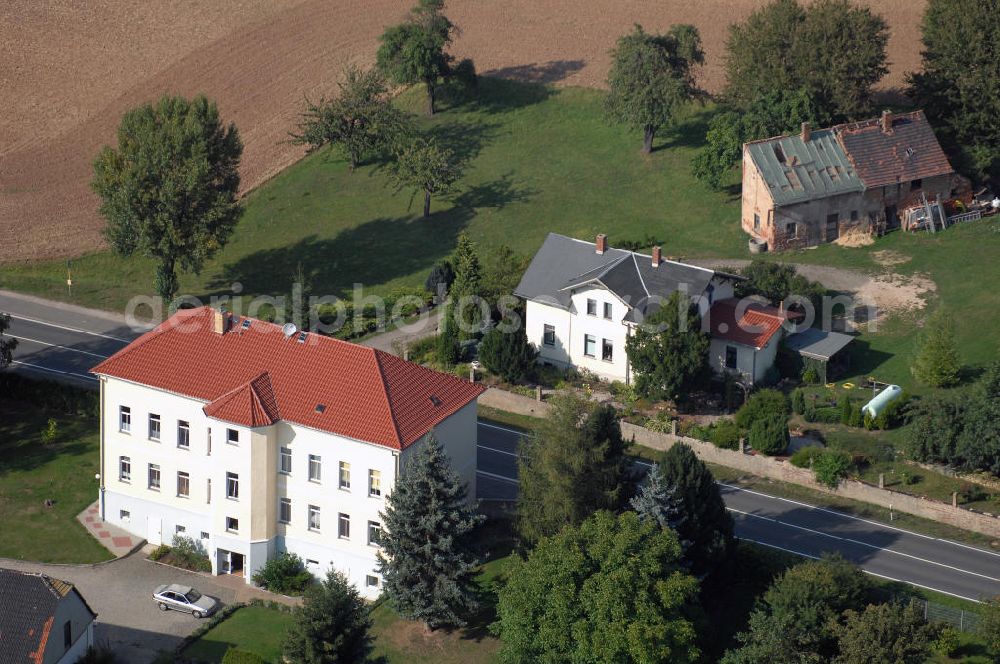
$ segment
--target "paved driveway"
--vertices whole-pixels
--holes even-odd
[[[159,651],[174,649],[200,622],[189,615],[172,611],[160,612],[150,597],[152,589],[163,583],[181,583],[194,586],[204,594],[217,598],[225,604],[245,600],[248,589],[239,586],[243,579],[205,576],[153,563],[145,559],[145,554],[140,550],[126,557],[95,566],[54,565],[0,559],[0,566],[25,571],[38,572],[73,583],[98,615],[94,638],[100,642],[108,641],[119,655],[120,661],[139,664],[152,662]]]

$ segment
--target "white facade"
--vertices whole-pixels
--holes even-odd
[[[266,427],[245,428],[205,416],[202,401],[106,376],[101,377],[102,421],[101,506],[104,519],[154,544],[170,542],[176,532],[204,543],[215,573],[242,573],[248,580],[273,555],[286,551],[298,554],[318,577],[333,567],[342,572],[370,599],[379,595],[381,582],[375,570],[378,547],[368,534],[381,527],[380,512],[404,461],[424,442],[425,437],[402,451],[282,421]],[[476,404],[474,400],[436,426],[434,434],[448,454],[456,471],[475,497]],[[159,416],[159,439],[150,436],[150,415]],[[180,423],[187,423],[189,446],[181,445]],[[122,428],[121,407],[129,408],[130,426]],[[123,473],[124,458],[129,472]]]
[[[526,301],[526,332],[528,340],[539,349],[539,361],[559,366],[586,369],[607,380],[632,383],[632,376],[625,349],[626,340],[632,333],[634,325],[624,320],[631,308],[613,292],[596,284],[588,284],[572,292],[569,309],[535,300]],[[715,300],[724,299],[734,296],[731,280],[714,278],[704,296],[700,294],[694,299],[703,315]]]
[[[764,381],[768,370],[774,365],[780,338],[784,335],[780,332],[773,335],[763,348],[758,349],[754,347],[718,338],[712,338],[709,353],[709,359],[710,365],[714,371],[720,374],[729,373],[735,376],[741,376],[751,384],[756,384]]]

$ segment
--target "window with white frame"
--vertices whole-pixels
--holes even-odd
[[[377,576],[371,575],[366,575],[366,587],[379,587],[379,580]]]
[[[131,429],[131,412],[130,407],[124,406],[120,406],[119,413],[119,431],[126,433],[130,433]]]
[[[148,419],[148,436],[150,440],[160,441],[161,436],[161,427],[160,416],[157,414],[150,413]]]
[[[206,531],[201,531],[200,534],[200,539],[205,540],[209,540],[210,538],[210,534]]]
[[[292,470],[292,453],[289,447],[281,447],[279,451],[279,472],[285,474],[291,474]]]
[[[381,546],[381,537],[382,533],[381,524],[375,521],[368,521],[368,529],[367,536],[369,545],[377,546]]]
[[[321,456],[317,455],[309,455],[308,459],[309,475],[309,480],[315,482],[321,482]]]
[[[318,506],[310,505],[308,507],[308,529],[314,531],[320,531],[321,527],[321,516],[320,509]]]
[[[239,479],[238,474],[230,472],[226,472],[226,495],[228,499],[239,500]]]
[[[584,355],[588,357],[596,357],[596,340],[595,336],[587,334],[588,335],[584,335]]]
[[[239,529],[239,520],[234,517],[226,517],[226,531],[236,533]]]
[[[602,339],[602,360],[610,362],[613,361],[613,342],[608,339]]]
[[[292,511],[290,498],[279,498],[279,514],[278,518],[280,523],[289,524],[291,521],[291,517]]]
[[[148,488],[154,490],[160,490],[160,465],[150,463],[148,466]]]
[[[381,497],[381,471],[372,469],[369,469],[369,496],[374,497]]]
[[[182,525],[176,525],[175,528],[175,534],[184,534],[186,531],[186,527]]]
[[[597,316],[597,304],[596,300],[587,298],[586,303],[586,309],[587,315],[592,316]]]
[[[120,456],[119,461],[119,479],[123,482],[130,482],[131,478],[131,466],[130,457],[126,456]]]
[[[603,305],[603,318],[611,321],[613,311],[612,304],[609,302],[605,302]]]
[[[350,463],[341,461],[339,465],[339,487],[342,489],[350,489],[351,483],[351,476]]]
[[[543,344],[549,346],[554,346],[556,339],[555,332],[555,328],[553,325],[545,324],[543,326]]]
[[[177,424],[177,445],[179,448],[188,449],[190,448],[190,430],[189,423],[186,421],[179,420]]]
[[[188,497],[190,492],[190,477],[188,472],[178,471],[177,476],[177,495],[181,497]]]
[[[338,516],[338,537],[342,539],[350,539],[350,516],[341,512]]]
[[[239,445],[239,433],[236,429],[227,428],[227,443],[234,445]]]

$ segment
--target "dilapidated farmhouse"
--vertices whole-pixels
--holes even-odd
[[[883,112],[882,117],[815,130],[804,122],[800,133],[751,142],[744,145],[742,185],[742,227],[751,237],[751,249],[781,250],[806,247],[834,241],[852,231],[884,233],[900,226],[901,213],[911,207],[953,199],[969,192],[969,182],[955,172],[937,140],[922,110],[897,114]]]

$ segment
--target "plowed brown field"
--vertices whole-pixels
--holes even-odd
[[[137,3],[130,0],[8,0],[0,5],[0,262],[72,256],[101,247],[100,220],[94,195],[89,190],[91,162],[101,145],[114,141],[114,131],[123,110],[166,92],[188,95],[203,92],[216,100],[224,117],[236,123],[246,144],[242,169],[244,189],[251,189],[296,160],[302,152],[285,141],[305,95],[316,96],[330,90],[345,63],[371,64],[380,31],[406,14],[410,0],[161,0]],[[452,51],[473,58],[481,72],[568,85],[602,86],[608,64],[608,50],[616,37],[639,21],[649,30],[662,30],[677,22],[695,23],[705,43],[707,63],[700,75],[704,86],[713,92],[721,86],[726,25],[744,18],[762,0],[450,0],[447,11],[462,31]],[[889,55],[893,70],[882,87],[895,87],[919,62],[919,22],[924,0],[870,0],[892,25]]]

